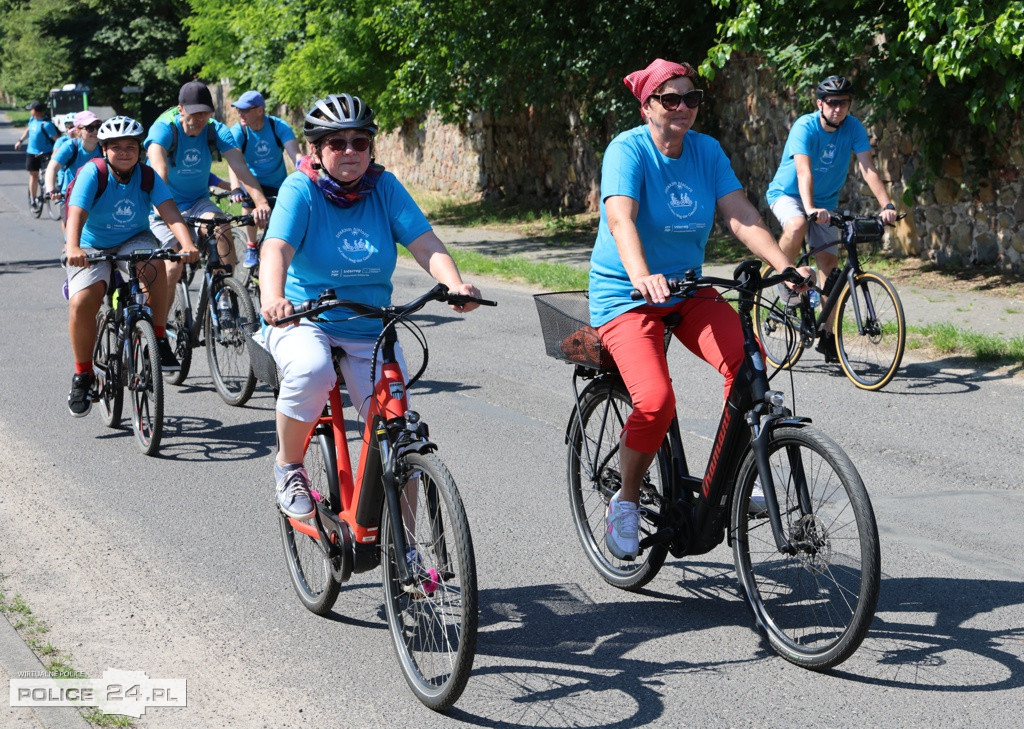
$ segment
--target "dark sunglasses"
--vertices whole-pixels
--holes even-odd
[[[827,98],[823,100],[825,104],[832,108],[840,108],[851,104],[851,99],[847,98]]]
[[[100,121],[83,127],[85,130],[94,132],[98,131],[101,125]]]
[[[703,90],[696,89],[683,94],[674,93],[658,94],[652,94],[649,98],[657,99],[664,108],[669,111],[676,111],[679,107],[680,103],[691,109],[696,108],[702,103],[704,94]]]
[[[365,152],[370,146],[371,140],[367,137],[358,136],[351,139],[337,138],[331,138],[324,141],[323,146],[329,148],[332,152],[339,153],[343,152],[350,147],[356,152]]]

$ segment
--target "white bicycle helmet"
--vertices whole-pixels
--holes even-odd
[[[361,98],[347,94],[333,94],[315,102],[314,107],[305,117],[303,128],[303,134],[308,141],[315,143],[323,137],[336,131],[347,129],[361,129],[374,136],[379,129],[374,122],[374,112]]]
[[[60,131],[65,133],[70,129],[74,127],[74,122],[75,112],[70,112],[60,116],[55,120],[55,124]]]
[[[134,139],[141,143],[145,137],[145,132],[143,126],[137,121],[129,117],[123,116],[115,116],[102,123],[98,132],[98,138],[101,144],[104,144],[115,139],[128,138]]]

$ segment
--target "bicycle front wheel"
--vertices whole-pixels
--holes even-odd
[[[880,561],[877,528],[867,492],[854,465],[838,445],[814,427],[778,427],[770,436],[768,456],[785,536],[794,554],[780,553],[768,517],[749,508],[750,497],[755,484],[760,485],[753,451],[747,451],[734,492],[731,523],[734,558],[741,590],[770,646],[789,662],[814,670],[824,670],[840,663],[853,654],[866,635],[874,615],[880,584]],[[807,513],[801,507],[800,491],[805,485]]]
[[[898,293],[886,278],[874,272],[863,272],[855,276],[853,288],[846,286],[840,294],[835,325],[836,344],[841,367],[848,378],[859,388],[871,391],[880,390],[892,380],[900,366],[906,343],[906,323],[903,308]]]
[[[597,382],[586,389],[580,399],[581,418],[575,411],[571,416],[568,439],[568,473],[569,495],[574,523],[585,554],[598,573],[610,584],[626,590],[636,590],[650,582],[661,568],[668,553],[667,544],[655,545],[643,550],[634,561],[619,560],[606,547],[606,513],[609,501],[621,486],[619,446],[623,426],[632,409],[631,398],[620,380],[609,382]],[[659,450],[641,485],[639,535],[641,540],[658,530],[651,517],[665,515],[670,506],[670,454],[666,443]]]
[[[255,309],[247,292],[241,284],[230,278],[223,278],[213,287],[205,314],[205,333],[209,366],[214,384],[220,397],[229,405],[240,406],[249,400],[255,389],[256,377],[251,366],[247,341],[249,336],[258,327]]]
[[[340,583],[334,576],[327,553],[319,540],[295,529],[289,517],[280,512],[280,526],[283,545],[293,586],[300,600],[307,609],[318,615],[325,615],[331,610],[339,594]],[[316,433],[310,440],[304,458],[304,465],[310,478],[311,490],[321,495],[322,502],[336,510],[337,506],[329,503],[330,495],[339,493],[337,487],[331,488],[331,481],[337,479],[336,457],[332,438],[325,433]]]
[[[37,218],[40,218],[42,213],[42,203],[40,198],[33,198],[30,190],[27,193],[29,208],[32,215]]]
[[[802,315],[800,306],[787,306],[786,302],[782,301],[777,288],[773,287],[762,292],[755,300],[755,324],[758,338],[764,349],[767,361],[774,369],[787,369],[793,366],[800,358],[805,348],[801,332]],[[763,276],[771,275],[773,269],[766,264],[762,271]]]
[[[401,457],[398,471],[406,481],[399,494],[400,512],[405,543],[403,551],[396,546],[389,509],[385,507],[381,525],[384,599],[386,616],[398,660],[407,683],[420,701],[431,709],[442,710],[452,705],[463,692],[473,664],[478,626],[476,567],[468,521],[455,482],[445,466],[435,454],[410,453]],[[397,560],[403,560],[410,571],[411,584],[403,584],[400,579]]]
[[[117,324],[114,310],[105,306],[98,315],[98,332],[94,352],[94,367],[96,378],[95,386],[99,396],[99,409],[104,425],[113,428],[119,428],[122,416],[124,391],[121,370],[122,361],[117,346]]]
[[[192,318],[186,304],[187,299],[183,292],[188,286],[183,277],[178,283],[175,297],[168,314],[166,325],[166,335],[170,346],[179,361],[180,367],[178,371],[165,373],[164,378],[167,383],[174,385],[181,385],[188,376],[192,361],[193,352],[191,332]]]
[[[44,204],[49,218],[53,220],[59,220],[62,216],[62,204],[59,202],[52,202],[48,196],[44,196],[45,201]]]
[[[132,330],[131,353],[134,369],[132,380],[128,385],[132,400],[132,423],[138,445],[145,455],[155,455],[159,448],[163,426],[163,384],[157,339],[151,323],[145,320],[138,320]]]

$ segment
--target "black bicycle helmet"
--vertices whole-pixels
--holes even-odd
[[[828,77],[819,83],[816,90],[817,98],[822,99],[831,95],[852,95],[853,91],[853,86],[845,77],[834,75]]]
[[[303,133],[308,142],[315,143],[322,138],[336,131],[348,129],[361,129],[372,135],[376,134],[378,128],[374,121],[374,112],[361,98],[347,94],[333,94],[315,102],[314,107],[304,118]]]

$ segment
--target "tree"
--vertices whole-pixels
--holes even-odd
[[[63,84],[71,67],[70,56],[64,40],[52,30],[60,21],[65,0],[37,0],[37,2],[4,2],[0,33],[3,38],[3,52],[0,58],[0,85],[5,92],[23,100],[45,100],[51,88]]]

